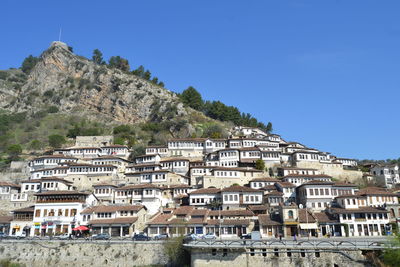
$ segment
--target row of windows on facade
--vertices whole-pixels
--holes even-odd
[[[352,190],[346,189],[331,189],[331,191],[327,188],[324,189],[320,188],[310,188],[309,190],[305,189],[300,191],[300,195],[304,195],[304,196],[308,195],[312,196],[317,195],[315,196],[324,195],[332,195],[334,196],[352,194]],[[332,194],[329,193],[332,192]],[[308,190],[308,194],[307,192]]]
[[[66,210],[60,209],[43,209],[43,213],[41,209],[37,209],[36,211],[35,209],[35,217],[55,216],[74,217],[77,213],[77,209],[64,209]]]
[[[127,196],[138,195],[142,195],[142,191],[138,190],[130,190],[128,191],[116,191],[116,195],[119,196]],[[158,195],[161,193],[158,190],[146,189],[144,191],[143,189],[143,194],[146,195],[153,195],[153,191],[155,191],[155,194]]]
[[[183,161],[176,161],[172,163],[170,162],[166,162],[161,164],[163,168],[164,167],[183,167],[187,166],[187,162]]]
[[[45,163],[48,164],[52,163],[69,162],[73,162],[76,160],[68,159],[45,159],[47,160],[42,159],[38,159],[34,161],[34,164],[37,165]]]
[[[353,217],[355,220],[360,219],[366,219],[370,220],[383,219],[388,219],[388,215],[384,213],[377,213],[379,214],[373,213],[355,213],[353,214],[342,214],[343,221],[344,220],[353,220]]]

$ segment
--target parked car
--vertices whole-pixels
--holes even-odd
[[[163,233],[165,234],[161,234],[154,236],[154,240],[165,240],[169,238],[169,237],[168,233]]]
[[[57,236],[54,236],[54,239],[58,239],[63,240],[69,239],[71,238],[69,233],[65,233]]]
[[[92,236],[92,239],[95,240],[108,240],[110,239],[110,235],[107,233],[99,233],[101,234],[96,234]]]
[[[134,234],[132,238],[133,241],[148,241],[152,239],[148,236],[144,234]]]
[[[184,238],[184,242],[188,242],[200,239],[200,237],[198,235],[194,234],[187,234]]]
[[[242,239],[251,239],[251,233],[247,233],[249,234],[243,234],[239,237]]]
[[[18,232],[10,236],[9,237],[9,238],[13,238],[20,239],[26,238],[26,236],[27,236],[25,231],[21,231],[23,232]]]
[[[8,238],[8,235],[2,232],[0,232],[0,239],[4,239]]]
[[[204,235],[203,234],[202,239],[206,239],[211,240],[216,239],[216,235],[213,233],[208,233]]]

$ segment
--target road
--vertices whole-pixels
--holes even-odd
[[[296,241],[288,239],[283,239],[281,242],[279,239],[259,240],[200,240],[192,241],[184,246],[195,248],[252,248],[289,249],[311,249],[315,250],[322,249],[332,249],[336,250],[345,249],[355,250],[362,249],[385,249],[389,244],[388,238],[384,237],[376,237],[348,238],[342,237],[340,238],[301,238]]]

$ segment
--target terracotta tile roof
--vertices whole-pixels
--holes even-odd
[[[311,175],[305,174],[289,174],[281,178],[299,177],[312,178],[332,178],[332,176],[321,174],[320,175],[318,174]]]
[[[173,214],[169,214],[171,213],[167,214],[160,214],[152,219],[152,220],[148,222],[146,223],[150,225],[153,224],[168,224],[168,220],[173,217]]]
[[[217,194],[221,192],[221,189],[215,188],[203,188],[196,190],[189,193],[188,193],[189,195],[198,194]]]
[[[389,190],[383,189],[385,188],[373,187],[366,187],[368,188],[361,189],[355,194],[364,196],[371,195],[378,195],[393,196],[397,196],[397,194]]]
[[[229,225],[227,226],[234,225],[246,225],[246,226],[250,224],[250,221],[245,219],[235,220],[229,220],[224,219],[220,220],[207,220],[207,224],[210,225]]]
[[[268,185],[266,186],[265,186],[261,188],[259,188],[259,190],[268,191],[276,191],[276,189],[275,185]]]
[[[125,145],[121,145],[115,144],[116,145],[103,146],[100,148],[129,148]]]
[[[192,206],[182,206],[177,208],[173,211],[174,216],[175,215],[187,215],[191,213],[194,209],[194,207]]]
[[[32,213],[34,212],[34,208],[36,207],[33,206],[29,206],[31,207],[20,208],[22,209],[18,209],[11,211],[15,213],[16,212],[32,212]]]
[[[260,190],[251,188],[250,187],[246,187],[237,185],[232,185],[232,186],[224,188],[220,191],[225,192],[261,192]]]
[[[102,205],[103,206],[98,206],[90,207],[82,211],[82,213],[91,213],[96,212],[94,213],[104,212],[108,212],[127,211],[135,211],[137,212],[143,208],[145,208],[144,206],[140,205],[126,205],[122,206],[116,205],[112,205],[108,206]]]
[[[170,171],[168,170],[150,170],[146,171],[134,172],[127,173],[125,174],[134,175],[146,174],[159,173],[170,173]]]
[[[206,219],[204,218],[192,218],[188,220],[187,223],[190,224],[204,224],[206,223]]]
[[[192,209],[191,216],[205,216],[207,215],[209,211],[206,209],[194,209],[193,211]]]
[[[0,223],[6,224],[11,222],[13,220],[13,216],[0,216]]]
[[[283,192],[280,192],[276,190],[274,191],[272,191],[264,195],[268,197],[269,196],[283,196]]]
[[[332,213],[342,214],[355,213],[390,213],[387,210],[378,208],[371,207],[367,206],[369,207],[364,207],[356,209],[352,209],[336,208],[331,208]]]
[[[139,189],[148,189],[146,188],[155,189],[163,189],[159,186],[154,184],[150,184],[150,183],[148,184],[130,184],[114,189],[117,190],[122,190]]]
[[[101,183],[93,184],[93,187],[99,187],[104,186],[117,187],[117,186],[111,183],[103,182]]]
[[[250,180],[250,182],[279,182],[279,180],[275,178],[269,177],[265,177],[261,178],[258,178]]]
[[[252,211],[248,210],[220,210],[222,211],[214,210],[210,210],[208,216],[220,216],[218,215],[225,216],[254,216],[254,214]]]
[[[268,210],[269,208],[267,206],[263,205],[250,205],[248,206],[249,210],[253,211]]]
[[[331,223],[338,222],[340,221],[335,219],[327,213],[325,212],[316,212],[313,214],[316,219],[318,223]]]
[[[76,159],[77,161],[77,158],[69,156],[68,156],[61,154],[57,154],[53,155],[45,155],[37,157],[31,160],[33,161],[39,159],[54,158],[69,159]]]
[[[354,184],[353,184],[346,182],[336,182],[332,185],[335,187],[352,187],[356,188],[357,186]]]
[[[275,183],[281,185],[283,187],[288,187],[293,188],[297,186],[295,185],[294,184],[289,182],[284,182],[280,181],[277,183]]]
[[[212,166],[208,166],[211,168],[218,171],[233,171],[250,172],[263,172],[262,170],[258,170],[253,168],[239,167],[231,167],[233,168],[227,167]]]
[[[51,195],[87,195],[91,194],[87,192],[71,191],[63,190],[65,191],[59,190],[61,191],[48,191],[40,193],[39,193],[34,194],[38,196]]]
[[[43,180],[39,179],[27,179],[29,180],[23,180],[19,182],[21,183],[39,183]]]
[[[299,216],[299,222],[302,223],[315,223],[316,221],[316,220],[313,215],[309,210],[304,209],[300,209],[298,210]]]
[[[261,226],[262,225],[279,225],[283,224],[281,222],[276,216],[273,218],[268,214],[260,214],[262,215],[258,215],[258,220]]]
[[[74,182],[69,181],[59,177],[51,176],[53,177],[44,177],[40,179],[43,181],[58,181],[60,182],[72,184]]]
[[[334,182],[328,181],[312,180],[310,181],[309,181],[299,186],[301,187],[307,185],[334,185]]]
[[[135,223],[138,219],[137,217],[120,217],[122,218],[106,219],[102,219],[90,220],[88,224],[90,225],[109,224],[131,224]]]
[[[8,186],[17,188],[20,187],[19,185],[9,182],[0,181],[0,186]]]

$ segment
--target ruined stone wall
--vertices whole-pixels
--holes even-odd
[[[77,243],[66,241],[55,241],[39,242],[31,241],[15,242],[7,241],[0,241],[0,259],[10,259],[11,261],[25,264],[30,267],[56,266],[61,267],[112,266],[121,266],[119,267],[133,266],[163,265],[167,263],[167,258],[164,254],[162,243],[148,242],[143,242],[139,243],[129,242],[111,243],[102,241],[87,243]]]

